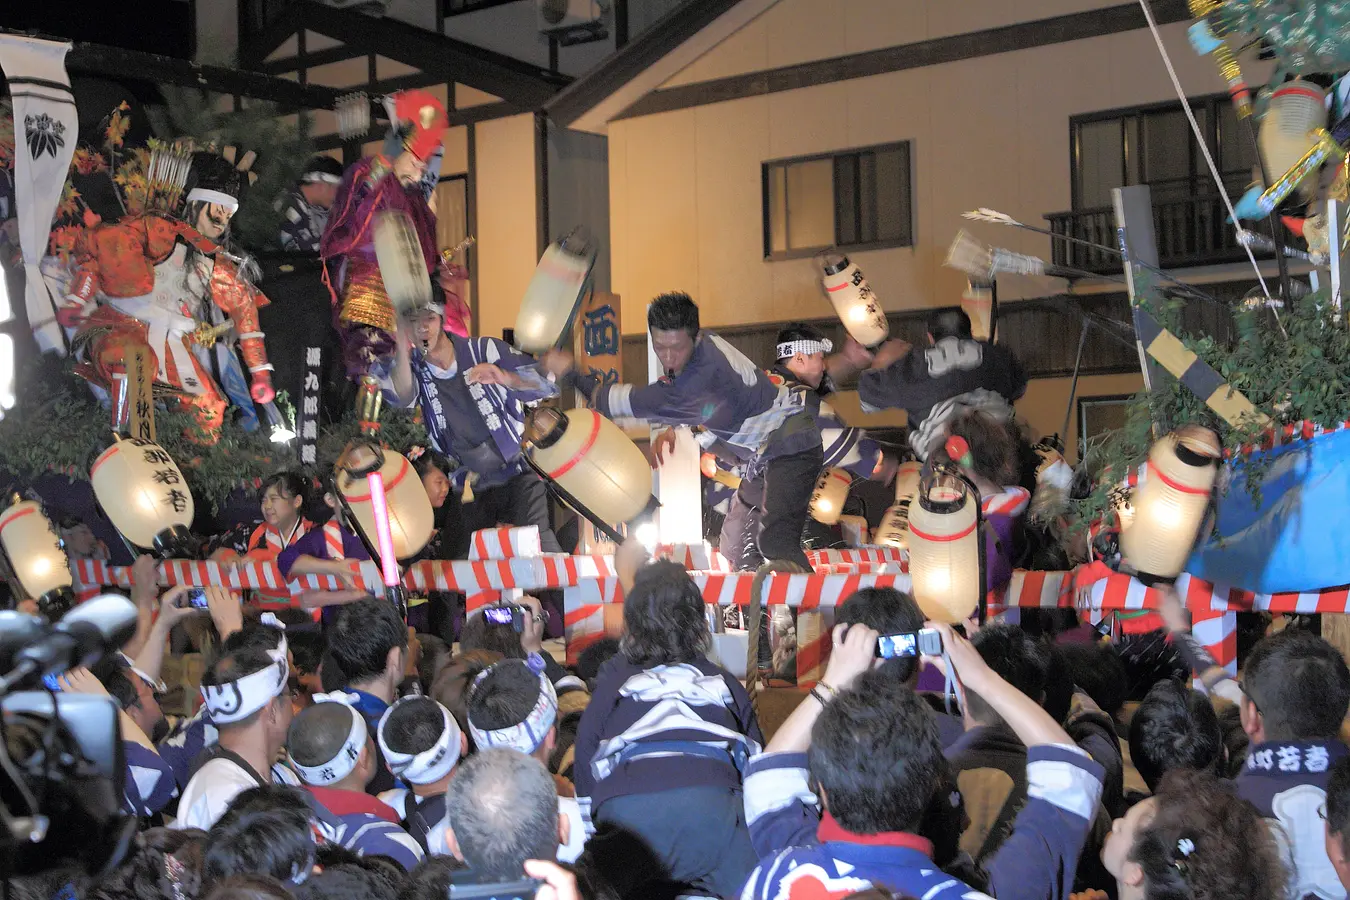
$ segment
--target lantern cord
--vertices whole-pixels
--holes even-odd
[[[1235,227],[1241,228],[1240,222],[1204,136],[1196,120],[1188,99],[1162,40],[1149,0],[1139,0],[1149,28],[1185,114],[1222,200]],[[1258,281],[1267,300],[1273,299],[1250,246],[1244,244],[1243,248],[1255,272]],[[1275,318],[1279,321],[1278,311]]]

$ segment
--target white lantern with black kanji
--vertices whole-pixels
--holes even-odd
[[[829,526],[835,525],[840,520],[852,481],[852,476],[847,470],[840,468],[831,468],[823,471],[820,475],[810,503],[809,509],[811,517],[822,524]]]
[[[39,503],[29,500],[19,500],[15,501],[0,517],[0,541],[14,573],[25,592],[34,599],[49,618],[60,618],[54,613],[68,609],[73,605],[72,578],[65,549],[58,534]]]
[[[91,468],[91,483],[100,506],[124,538],[136,547],[152,549],[163,559],[185,553],[191,542],[190,528],[195,512],[194,500],[186,480],[170,455],[159,444],[140,438],[126,438],[116,442],[98,457]]]
[[[927,618],[948,623],[963,622],[978,608],[982,586],[978,522],[978,498],[961,478],[950,472],[939,470],[923,482],[909,512],[909,537],[910,571],[914,598]]]
[[[827,256],[824,262],[823,288],[848,333],[865,347],[875,347],[887,338],[889,331],[888,321],[876,295],[871,290],[861,270],[845,256]]]
[[[385,448],[383,463],[378,470],[383,483],[385,504],[396,559],[406,559],[415,555],[424,548],[434,533],[434,511],[421,481],[407,458]],[[358,472],[374,465],[374,450],[359,444],[348,449],[343,458],[344,468],[338,473],[337,486],[365,534],[372,543],[377,540],[378,531],[370,483],[364,475],[353,476],[351,472]]]

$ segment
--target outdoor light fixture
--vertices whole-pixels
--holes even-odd
[[[12,570],[27,594],[36,600],[43,613],[53,620],[73,606],[72,578],[67,556],[59,536],[39,503],[14,495],[11,506],[0,516],[0,540]]]
[[[980,500],[974,487],[953,469],[939,467],[921,483],[916,500],[909,508],[909,562],[913,596],[927,619],[951,623],[963,622],[983,603],[983,542],[980,526]]]
[[[823,287],[835,310],[850,335],[865,347],[875,347],[887,338],[889,331],[888,322],[876,296],[870,289],[861,270],[844,255],[827,255],[823,260]]]
[[[1157,440],[1150,452],[1145,473],[1132,499],[1133,515],[1127,527],[1122,523],[1120,542],[1124,556],[1146,581],[1172,579],[1180,574],[1194,547],[1207,511],[1217,474],[1221,448],[1214,432],[1200,426],[1186,426]]]
[[[183,555],[191,540],[189,529],[195,513],[193,497],[185,479],[175,462],[163,448],[154,442],[135,438],[118,439],[94,461],[90,471],[92,487],[99,504],[122,536],[135,547],[154,549],[162,559]]]

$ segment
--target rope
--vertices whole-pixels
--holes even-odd
[[[1221,197],[1235,226],[1240,228],[1240,222],[1209,149],[1203,133],[1198,124],[1162,39],[1148,0],[1139,0],[1153,38],[1161,56],[1183,110],[1188,120]],[[1271,294],[1250,246],[1244,244],[1243,248],[1251,263],[1267,300],[1273,300]]]

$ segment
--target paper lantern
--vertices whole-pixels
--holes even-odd
[[[391,304],[398,315],[405,316],[415,311],[429,308],[433,298],[429,271],[419,236],[408,214],[401,210],[387,210],[377,214],[374,225],[373,242],[381,277]]]
[[[1299,80],[1284,84],[1274,91],[1262,120],[1259,135],[1260,150],[1271,178],[1276,179],[1293,167],[1317,141],[1310,133],[1314,129],[1323,127],[1327,124],[1326,95],[1322,88],[1310,82]]]
[[[1122,528],[1120,539],[1123,555],[1140,574],[1162,579],[1174,578],[1180,574],[1194,546],[1207,510],[1218,469],[1217,463],[1222,451],[1213,431],[1197,426],[1186,426],[1156,442],[1150,452],[1145,474],[1132,499],[1133,517],[1128,527]]]
[[[875,347],[886,339],[889,333],[888,322],[876,296],[869,287],[861,270],[845,256],[826,257],[824,268],[823,286],[834,308],[848,333],[864,347]]]
[[[909,528],[909,509],[908,504],[902,505],[898,503],[888,508],[884,514],[881,522],[873,536],[873,543],[880,546],[887,546],[903,549],[908,548]]]
[[[29,500],[14,502],[0,517],[0,540],[12,568],[25,592],[37,601],[42,610],[68,609],[73,603],[72,579],[67,556],[59,536],[39,503]]]
[[[434,512],[425,490],[411,463],[401,455],[386,449],[383,463],[378,470],[383,482],[385,503],[395,559],[405,559],[415,555],[428,543],[434,531]],[[374,449],[358,444],[347,448],[337,480],[337,486],[367,538],[374,543],[379,535],[375,511],[376,502],[363,470],[373,466],[375,459]],[[354,477],[353,472],[363,472]]]
[[[922,472],[922,464],[914,460],[909,460],[899,464],[895,478],[895,499],[897,503],[903,503],[907,505],[917,497],[920,487]]]
[[[154,549],[162,559],[185,554],[191,545],[190,528],[195,511],[192,494],[176,463],[163,448],[153,442],[137,438],[128,438],[117,441],[96,459],[91,469],[91,483],[100,506],[124,538],[137,547]]]
[[[909,509],[909,554],[913,596],[927,619],[951,623],[965,621],[978,606],[983,582],[980,564],[980,536],[977,528],[979,500],[964,481],[953,473],[939,470],[922,484],[916,501]]]
[[[582,296],[585,284],[596,259],[596,252],[585,245],[583,238],[573,235],[552,244],[545,250],[521,303],[514,331],[516,345],[527,352],[538,353],[554,348],[571,322]]]
[[[819,477],[809,507],[811,517],[822,524],[831,526],[837,523],[840,517],[852,483],[852,476],[848,471],[838,468],[831,468],[823,471]]]
[[[612,422],[594,410],[574,409],[564,412],[548,408],[537,408],[528,414],[522,447],[539,469],[600,520],[612,525],[629,522],[653,505],[651,467],[641,450]]]

